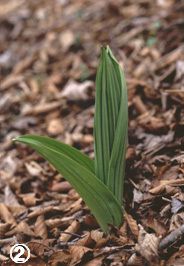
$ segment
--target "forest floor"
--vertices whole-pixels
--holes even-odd
[[[29,261],[21,265],[141,265],[184,265],[184,100],[184,1],[160,0],[155,1],[141,0],[104,0],[100,1],[88,0],[36,0],[16,0],[12,1],[2,0],[0,4],[0,95],[0,122],[1,126],[0,163],[0,259],[1,265],[17,265],[10,258],[10,247],[18,243],[26,244],[32,253]],[[26,145],[12,142],[12,138],[27,134],[33,134],[51,137],[77,148],[94,159],[93,136],[93,126],[95,95],[95,80],[100,54],[100,46],[109,45],[122,67],[125,75],[128,91],[129,121],[124,198],[123,202],[125,221],[120,229],[110,226],[108,235],[103,234],[89,209],[75,191],[54,168],[39,155]]]

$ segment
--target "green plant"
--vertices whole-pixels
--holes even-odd
[[[54,166],[65,178],[81,196],[92,212],[104,232],[108,234],[108,224],[112,224],[120,227],[123,222],[123,215],[122,204],[125,164],[125,159],[127,136],[128,110],[127,103],[127,92],[126,85],[122,70],[108,46],[106,50],[102,47],[101,52],[101,56],[97,74],[96,85],[96,99],[95,108],[94,129],[95,157],[94,161],[76,149],[72,147],[49,138],[39,136],[29,135],[22,136],[13,140],[27,144],[38,152]]]

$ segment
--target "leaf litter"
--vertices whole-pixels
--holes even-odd
[[[0,151],[0,261],[2,265],[13,265],[9,257],[11,246],[17,243],[25,243],[31,250],[30,265],[184,265],[183,253],[184,195],[184,171],[183,136],[184,122],[183,118],[184,80],[183,70],[184,54],[183,14],[184,6],[182,1],[112,1],[41,1],[23,1],[2,1],[0,8],[1,47],[0,52],[0,110],[1,136]],[[100,230],[98,224],[78,195],[64,179],[51,165],[25,145],[12,143],[10,139],[25,134],[51,136],[58,140],[71,145],[94,159],[93,136],[94,102],[95,96],[94,82],[100,53],[100,45],[109,45],[123,68],[126,79],[128,91],[129,122],[125,188],[123,204],[125,211],[125,221],[120,229],[109,226],[109,235],[104,235]]]

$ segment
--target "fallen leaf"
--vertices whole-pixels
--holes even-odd
[[[31,176],[36,176],[40,175],[43,171],[42,167],[36,162],[34,161],[29,161],[31,162],[27,162],[26,161],[25,166],[27,170]]]
[[[9,229],[10,225],[9,223],[0,223],[0,239],[3,239],[4,236],[8,229]]]
[[[55,136],[61,134],[63,131],[63,126],[61,120],[62,119],[57,118],[56,119],[52,119],[52,120],[48,122],[47,129],[48,133],[53,136]]]
[[[73,43],[74,43],[75,39],[74,33],[70,30],[68,30],[64,31],[63,33],[61,33],[59,38],[60,40],[60,42],[65,52]]]
[[[67,98],[67,99],[72,101],[87,100],[88,98],[88,89],[94,86],[94,83],[91,81],[85,81],[82,83],[78,83],[72,79],[68,81],[68,82],[63,89],[59,96],[62,97]]]
[[[61,233],[60,238],[59,236],[59,241],[62,242],[66,242],[72,237],[72,233],[76,233],[80,227],[80,223],[78,221],[74,220],[71,224],[64,232],[66,232],[66,235],[65,233]]]
[[[49,189],[52,191],[58,192],[62,192],[66,191],[65,192],[70,190],[71,188],[72,190],[72,187],[68,181],[64,181],[62,182],[61,182],[53,184],[51,188]]]
[[[62,263],[64,265],[70,265],[71,257],[70,251],[68,250],[62,250],[57,251],[50,256],[49,259],[48,263],[51,265],[57,265],[58,263]]]
[[[167,231],[167,227],[158,219],[151,217],[147,220],[147,222],[146,223],[148,227],[152,228],[157,234],[158,235],[164,235]]]
[[[184,224],[184,212],[179,212],[181,213],[173,214],[171,218],[169,231],[171,231],[175,230]]]
[[[127,214],[125,210],[124,211],[124,215],[130,229],[136,239],[138,239],[139,229],[138,231],[138,226],[136,220],[133,219],[131,215]]]
[[[4,203],[0,203],[0,216],[2,219],[3,220],[7,223],[11,224],[12,226],[16,226],[17,224],[17,223],[13,216],[9,211],[7,207]]]
[[[9,186],[6,186],[5,189],[4,194],[5,192],[5,205],[8,206],[20,206],[20,204],[19,204],[17,199],[13,192],[11,190]]]
[[[97,242],[103,238],[103,232],[95,231],[97,230],[92,230],[88,235],[81,239],[77,242],[77,245],[93,248]]]
[[[77,264],[83,260],[85,258],[89,259],[90,257],[91,255],[92,257],[93,250],[89,248],[81,246],[69,246],[69,249],[71,253],[72,258],[71,265],[73,265]]]
[[[148,234],[140,224],[139,225],[139,229],[138,244],[136,247],[136,251],[140,253],[150,264],[151,265],[158,265],[158,247],[160,242],[160,238],[156,237],[156,235],[154,234]]]
[[[47,228],[45,223],[45,219],[43,214],[39,215],[41,216],[38,216],[34,226],[34,229],[35,235],[40,237],[44,239],[47,239],[48,235],[47,232]]]

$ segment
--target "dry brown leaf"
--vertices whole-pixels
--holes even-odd
[[[75,265],[77,263],[81,262],[84,257],[88,258],[89,260],[89,256],[92,255],[93,250],[89,248],[81,246],[70,246],[69,249],[71,253],[72,260],[70,264],[71,265]]]
[[[48,122],[47,129],[48,133],[53,136],[56,136],[62,133],[64,129],[63,126],[63,125],[60,118],[55,118],[57,119],[52,119],[52,120]]]
[[[173,231],[180,227],[183,223],[184,225],[184,212],[179,212],[181,213],[173,214],[171,218],[169,231]]]
[[[53,248],[49,247],[49,244],[52,244],[54,240],[55,239],[49,239],[49,241],[45,240],[41,241],[43,240],[37,240],[31,241],[25,244],[29,247],[29,248],[32,254],[35,254],[39,256],[40,257],[42,257],[44,254],[45,249],[47,251],[49,251]]]
[[[129,227],[135,238],[136,239],[138,239],[139,229],[138,231],[138,226],[136,220],[133,219],[131,215],[127,214],[125,210],[124,211],[124,215],[125,219],[127,222]]]
[[[8,209],[14,217],[19,216],[19,215],[24,213],[28,210],[27,209],[24,205],[19,205],[21,206],[9,206]]]
[[[59,240],[61,242],[67,242],[72,236],[72,232],[73,233],[76,233],[80,227],[80,223],[78,221],[74,220],[71,224],[65,231],[66,232],[71,233],[71,235],[69,234],[67,234],[61,233],[61,237],[60,235]]]
[[[83,266],[99,266],[103,265],[103,262],[102,262],[105,257],[106,256],[99,256],[99,257],[92,260],[88,262],[83,264]]]
[[[19,204],[17,199],[13,192],[11,190],[9,186],[6,186],[4,191],[5,195],[5,205],[8,206],[20,206],[20,204]]]
[[[35,217],[46,213],[51,211],[53,208],[53,206],[49,206],[44,208],[41,206],[40,206],[37,208],[32,212],[28,214],[28,218],[31,219]]]
[[[184,179],[177,179],[175,180],[162,180],[160,181],[161,185],[172,185],[174,186],[177,185],[175,186],[184,185]]]
[[[158,247],[160,242],[160,238],[156,237],[155,234],[148,234],[140,224],[139,225],[139,230],[138,243],[136,246],[136,251],[140,253],[149,263],[153,263],[149,265],[157,265],[158,261]]]
[[[180,266],[184,265],[184,245],[182,245],[179,249],[179,251],[173,254],[167,262],[167,266]]]
[[[147,220],[146,225],[154,230],[157,234],[158,235],[164,235],[167,231],[167,227],[158,219],[151,217]]]
[[[75,39],[74,33],[70,30],[67,30],[62,33],[60,35],[59,40],[60,38],[60,43],[62,46],[62,47],[64,50],[65,51],[74,43]]]
[[[27,207],[36,206],[37,202],[41,200],[37,198],[36,199],[36,194],[34,193],[28,193],[26,194],[21,194],[19,195],[22,199],[24,203]]]
[[[22,109],[21,115],[24,116],[31,115],[29,114],[33,115],[37,115],[49,112],[61,106],[62,106],[62,102],[58,101],[52,101],[54,102],[39,104],[35,106],[29,106],[24,109]]]
[[[4,203],[0,203],[0,217],[7,223],[11,224],[12,226],[16,226],[17,224],[17,223],[13,216],[9,211],[7,207]]]
[[[147,121],[142,121],[144,120],[139,121],[140,126],[142,127],[151,133],[155,132],[156,133],[158,132],[159,134],[164,133],[162,134],[167,133],[168,129],[167,126],[163,120],[155,117],[149,117],[149,121],[147,118]]]
[[[16,76],[21,73],[24,69],[28,68],[33,62],[35,58],[35,56],[30,56],[23,59],[23,60],[18,62],[14,67],[12,74]]]
[[[85,217],[85,220],[84,221],[87,226],[91,228],[99,228],[99,224],[98,223],[93,215],[88,215],[88,213]]]
[[[3,262],[9,260],[9,257],[3,256],[5,255],[0,254],[0,262]]]
[[[10,225],[11,224],[5,223],[7,224],[0,223],[0,239],[3,239],[4,236],[8,229],[9,229]]]
[[[67,208],[66,209],[65,211],[68,211],[68,215],[71,215],[76,212],[82,209],[82,198],[80,198],[73,203]]]
[[[72,216],[68,216],[66,217],[60,218],[50,219],[45,221],[46,225],[51,228],[54,228],[63,226],[66,227],[64,226],[69,226],[69,224],[72,220],[76,219]]]
[[[29,161],[31,162],[27,162],[26,161],[25,166],[28,172],[31,176],[39,176],[43,171],[43,169],[37,162],[33,161]]]
[[[22,81],[23,81],[23,77],[24,76],[20,75],[15,76],[10,74],[10,75],[5,78],[0,84],[0,91],[3,90],[7,89],[12,86],[17,84]]]
[[[35,236],[38,236],[44,239],[47,239],[48,235],[47,232],[47,228],[45,223],[45,219],[43,214],[42,214],[38,216],[36,221],[34,227]]]
[[[82,100],[87,100],[88,98],[88,89],[94,86],[94,83],[91,81],[86,81],[82,83],[77,83],[77,82],[73,80],[69,80],[67,84],[65,86],[63,90],[60,94],[60,97],[63,97],[68,99],[69,100],[75,101]]]
[[[95,244],[103,238],[103,233],[95,230],[93,230],[89,233],[91,234],[89,234],[83,238],[80,239],[77,243],[77,245],[89,247],[91,248],[95,246]]]
[[[69,250],[60,250],[58,251],[57,251],[50,256],[49,259],[48,263],[51,265],[58,265],[58,263],[63,263],[63,265],[70,265],[71,258],[71,254],[70,254]]]
[[[62,182],[53,184],[51,188],[50,189],[50,190],[55,192],[59,192],[70,191],[68,190],[72,189],[72,187],[68,181],[64,181]]]
[[[159,194],[163,194],[164,192],[164,195],[173,195],[177,193],[178,192],[180,192],[180,189],[178,188],[173,187],[169,185],[166,185],[162,184],[158,186],[149,190],[150,193],[158,195]]]
[[[143,264],[143,260],[141,256],[142,255],[139,255],[135,253],[134,254],[133,253],[129,259],[128,258],[127,265],[130,266],[142,266]]]
[[[25,232],[23,233],[29,236],[34,236],[34,234],[32,230],[30,228],[26,222],[23,221],[19,223],[16,227],[9,231],[4,235],[9,236],[10,236],[20,233]]]

